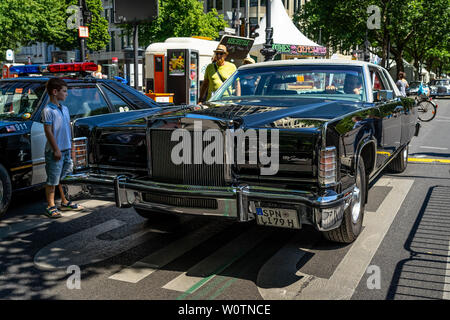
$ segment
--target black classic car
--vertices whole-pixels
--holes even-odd
[[[311,224],[329,240],[347,243],[354,241],[361,231],[369,183],[387,167],[396,172],[403,172],[407,165],[408,145],[413,136],[418,134],[417,110],[413,99],[402,97],[390,75],[384,68],[366,62],[310,59],[258,63],[241,67],[222,86],[204,106],[176,106],[142,112],[129,112],[125,119],[114,114],[77,120],[74,126],[74,134],[85,142],[85,147],[78,150],[78,170],[64,180],[70,195],[101,195],[102,190],[112,190],[118,207],[134,207],[141,216],[151,219],[162,214],[177,214],[208,215],[223,219],[233,219],[240,222],[255,221],[260,225],[299,229],[305,224]]]
[[[130,110],[152,108],[159,109],[159,104],[135,89],[112,80],[80,76],[79,72],[97,70],[97,65],[90,63],[56,63],[48,65],[32,65],[16,66],[10,69],[18,73],[19,77],[0,80],[0,217],[6,212],[10,203],[13,192],[23,191],[44,186],[46,180],[44,150],[46,139],[41,121],[41,112],[49,100],[45,90],[45,85],[51,76],[63,77],[68,85],[68,96],[64,103],[69,109],[71,120],[91,116],[117,112],[122,114]]]

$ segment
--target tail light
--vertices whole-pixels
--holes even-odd
[[[73,168],[76,170],[82,169],[87,167],[88,165],[88,156],[87,147],[88,139],[85,137],[80,137],[78,138],[74,138],[72,141],[73,155]]]
[[[337,176],[336,172],[337,167],[336,162],[336,147],[328,147],[320,151],[319,166],[319,181],[322,186],[324,186],[336,183]]]

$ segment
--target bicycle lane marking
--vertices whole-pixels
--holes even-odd
[[[216,276],[226,269],[265,239],[272,233],[272,230],[263,229],[256,227],[254,227],[227,244],[180,275],[162,287],[166,289],[182,292],[184,293],[176,299],[181,299],[193,293]]]
[[[374,186],[381,186],[392,187],[392,189],[375,212],[367,212],[364,218],[364,228],[361,234],[338,265],[329,279],[321,278],[303,273],[296,268],[296,264],[308,250],[307,248],[293,248],[290,242],[270,259],[260,270],[257,280],[258,289],[263,299],[292,299],[311,300],[324,299],[329,300],[350,299],[364,274],[369,264],[386,234],[415,180],[405,179],[381,178]],[[291,280],[278,286],[274,285],[274,278],[286,279],[286,275],[278,275],[279,271],[291,273]],[[267,287],[267,283],[272,284]]]
[[[159,269],[168,264],[192,249],[201,243],[207,240],[216,234],[228,227],[228,225],[224,224],[219,225],[214,221],[186,236],[151,254],[137,262],[123,269],[109,277],[109,279],[133,283],[137,283]]]

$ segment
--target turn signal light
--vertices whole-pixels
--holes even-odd
[[[337,179],[336,168],[337,170],[336,159],[336,147],[328,147],[320,151],[319,166],[319,181],[322,186],[324,186],[336,183]]]
[[[88,166],[88,160],[87,145],[88,139],[85,137],[81,137],[79,138],[74,138],[72,142],[73,154],[73,168],[76,170],[80,169],[85,168]]]

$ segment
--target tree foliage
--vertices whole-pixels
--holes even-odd
[[[294,15],[294,20],[305,34],[317,41],[320,29],[322,43],[332,48],[344,51],[363,47],[366,33],[373,52],[383,58],[384,63],[389,42],[390,50],[399,66],[399,70],[403,70],[403,57],[421,51],[420,55],[416,55],[415,59],[425,59],[428,51],[434,48],[441,48],[445,40],[449,33],[449,0],[310,0]],[[377,30],[367,30],[367,20],[370,14],[366,10],[371,4],[380,7],[381,28]]]
[[[67,20],[71,14],[66,12],[67,8],[71,5],[78,5],[78,0],[0,0],[0,35],[0,60],[2,60],[7,49],[16,49],[23,45],[27,45],[34,42],[45,42],[53,44],[65,50],[71,50],[78,47],[78,31],[75,29],[69,30],[67,26]],[[99,50],[105,47],[109,43],[108,22],[100,15],[103,11],[101,0],[85,0],[88,8],[92,13],[92,22],[88,25],[90,30],[90,35],[86,42],[88,49],[95,50]]]
[[[141,23],[139,26],[139,43],[145,46],[154,42],[162,42],[171,37],[184,37],[199,36],[210,37],[214,39],[219,36],[219,32],[229,25],[224,19],[223,15],[219,15],[215,9],[207,13],[203,12],[203,3],[196,0],[159,0],[159,14],[158,18],[151,22],[147,23]],[[126,26],[126,29],[131,30],[131,26]]]

